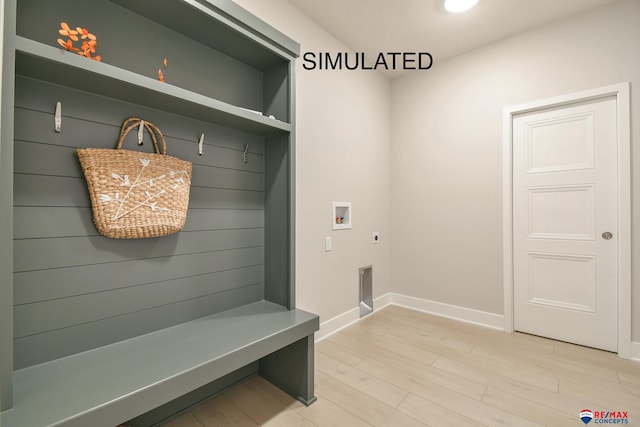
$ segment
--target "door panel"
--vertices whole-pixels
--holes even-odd
[[[594,240],[595,224],[594,206],[595,202],[595,185],[583,185],[581,186],[559,186],[528,188],[529,229],[528,238],[554,239]]]
[[[613,351],[617,351],[617,159],[616,104],[614,97],[539,110],[515,116],[513,120],[513,167],[514,325],[516,330]],[[607,240],[602,237],[603,232],[612,232],[612,238]]]
[[[527,279],[528,293],[527,297],[528,303],[553,307],[595,312],[595,258],[591,256],[572,256],[560,254],[536,253],[529,253],[528,277]]]
[[[557,118],[545,119],[529,123],[526,129],[528,134],[526,140],[528,173],[537,173],[586,169],[593,168],[595,145],[593,130],[594,117],[592,112],[583,114],[569,115]]]

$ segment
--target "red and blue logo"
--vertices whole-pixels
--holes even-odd
[[[628,424],[629,420],[628,412],[624,411],[596,411],[594,412],[589,409],[583,409],[580,413],[580,418],[586,426],[588,424],[593,420],[594,424]]]
[[[590,423],[592,421],[593,417],[593,413],[591,410],[587,409],[583,409],[580,413],[580,418],[584,423],[586,425]]]

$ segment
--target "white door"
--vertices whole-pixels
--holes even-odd
[[[617,117],[615,96],[591,101],[543,109],[513,117],[513,237],[514,321],[515,330],[617,352],[618,262],[617,244],[618,218],[617,205]]]

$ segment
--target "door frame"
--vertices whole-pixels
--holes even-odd
[[[631,358],[631,216],[631,160],[630,105],[630,82],[626,82],[594,89],[507,107],[503,111],[503,274],[504,296],[504,331],[514,332],[514,298],[513,247],[513,201],[512,197],[513,187],[513,119],[515,115],[544,109],[615,96],[617,109],[617,123],[618,195],[618,314],[618,356],[625,359]]]

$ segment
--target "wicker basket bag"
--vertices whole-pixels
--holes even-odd
[[[190,162],[167,155],[166,142],[162,133],[157,126],[137,118],[129,118],[123,122],[116,149],[85,148],[76,150],[86,179],[93,210],[93,220],[100,234],[107,237],[121,239],[130,239],[156,237],[172,234],[181,230],[185,223],[188,206],[192,166]],[[122,149],[123,140],[130,131],[140,126],[141,122],[150,135],[154,145],[155,153],[147,153]],[[162,153],[158,146],[158,139],[162,142]]]

